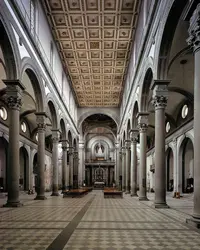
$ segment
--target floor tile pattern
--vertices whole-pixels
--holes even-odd
[[[200,236],[199,231],[189,228],[185,221],[191,213],[192,203],[191,196],[185,197],[181,200],[174,199],[168,195],[168,203],[171,209],[161,209],[157,210],[152,207],[154,196],[150,194],[148,202],[139,202],[137,197],[131,197],[125,194],[123,199],[104,199],[102,191],[97,190],[92,192],[81,198],[75,198],[49,197],[44,201],[33,201],[30,197],[23,194],[22,199],[24,202],[24,206],[19,208],[0,208],[0,250],[43,250],[47,249],[58,250],[66,249],[77,250],[96,250],[100,249],[111,250],[121,250],[132,249],[143,250],[147,249],[154,250],[169,250],[173,249],[182,250],[191,250],[200,249]],[[58,244],[62,241],[62,244]],[[51,243],[56,242],[56,244]]]

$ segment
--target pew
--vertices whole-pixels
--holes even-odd
[[[104,188],[103,193],[104,191],[104,198],[123,198],[123,192],[118,190],[115,188]]]
[[[82,197],[87,194],[88,194],[89,190],[90,192],[91,190],[87,188],[82,188],[80,189],[70,189],[72,190],[63,191],[63,198],[69,197],[74,198],[78,198]]]

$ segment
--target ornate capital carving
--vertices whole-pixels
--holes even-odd
[[[3,80],[3,82],[7,85],[6,92],[6,101],[7,103],[9,108],[12,109],[20,110],[20,109],[22,105],[22,95],[25,88],[21,83],[19,80]]]
[[[76,152],[73,152],[73,157],[74,159],[78,159],[78,151],[74,151]]]
[[[148,127],[148,117],[149,113],[147,112],[140,112],[140,114],[139,112],[137,116],[138,120],[138,129],[140,133],[143,133],[147,131]]]
[[[74,149],[73,147],[68,147],[69,151],[69,155],[73,155]]]
[[[151,88],[153,91],[153,98],[152,103],[155,108],[156,109],[164,108],[163,109],[167,106],[168,94],[168,86],[170,82],[169,80],[154,80],[153,84]]]
[[[68,141],[66,140],[61,140],[63,152],[64,151],[68,150],[67,149]]]
[[[23,103],[22,102],[22,97],[7,96],[6,98],[6,102],[7,102],[9,108],[12,109],[20,110]]]
[[[53,143],[58,143],[60,139],[60,131],[57,129],[53,130],[52,131],[52,139]]]
[[[138,129],[132,129],[129,131],[130,135],[131,143],[132,143],[136,144],[138,139],[138,131],[139,133]]]
[[[164,109],[167,105],[167,100],[169,99],[165,96],[154,96],[152,101],[152,105],[156,108],[154,109],[160,109],[160,108]]]
[[[189,33],[189,38],[187,40],[188,44],[192,47],[194,52],[200,49],[200,4],[198,4],[196,9],[193,14],[190,20],[190,26],[188,31]]]
[[[36,117],[36,121],[38,129],[38,132],[44,132],[46,129],[46,113],[44,112],[38,112],[34,114],[37,116]]]
[[[130,150],[130,145],[131,141],[129,140],[125,140],[125,148],[128,150]]]

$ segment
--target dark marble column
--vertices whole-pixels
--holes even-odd
[[[73,147],[69,147],[69,179],[70,187],[73,188],[73,162],[74,164],[73,156],[74,148]]]
[[[198,4],[196,9],[193,14],[193,15],[190,20],[189,35],[188,42],[191,46],[193,50],[194,56],[194,207],[193,212],[192,219],[187,219],[187,223],[189,223],[196,227],[200,228],[200,134],[199,130],[200,126],[200,114],[199,110],[200,104],[200,52],[200,4]]]
[[[121,157],[122,155],[122,189],[123,193],[125,190],[126,180],[125,176],[126,172],[126,168],[125,170],[126,165],[125,160],[126,162],[126,156],[125,147],[122,147],[121,151],[122,149]]]
[[[19,80],[4,80],[3,82],[7,85],[6,92],[6,99],[9,109],[9,141],[8,156],[9,154],[8,161],[8,196],[7,203],[3,206],[10,207],[18,207],[22,205],[19,200],[19,179],[20,171],[19,148],[19,142],[20,120],[20,111],[22,104],[22,98],[23,92],[25,88],[24,87]]]
[[[134,129],[130,130],[131,148],[131,196],[138,196],[137,193],[137,145],[138,135],[138,131],[137,129]]]
[[[36,200],[44,200],[46,199],[45,194],[45,174],[44,176],[45,170],[45,140],[46,122],[46,114],[43,112],[37,112],[36,115],[36,121],[38,128],[38,147],[37,160],[38,178],[38,182],[37,195],[35,199]]]
[[[115,156],[116,154],[115,159],[116,159],[115,162],[114,174],[114,178],[116,186],[117,187],[119,187],[119,173],[120,163],[119,165],[120,161],[120,157],[119,148],[119,143],[115,143]]]
[[[58,189],[58,145],[60,137],[60,131],[57,129],[53,130],[52,131],[52,139],[53,145],[52,154],[53,170],[53,179],[52,192],[51,196],[59,196]]]
[[[130,169],[131,157],[130,144],[130,140],[125,140],[126,152],[126,194],[129,194],[130,192]]]
[[[62,159],[62,188],[63,192],[65,190],[69,187],[69,171],[67,163],[67,142],[68,144],[67,140],[62,140],[62,148],[63,152]]]
[[[146,192],[146,151],[147,137],[148,121],[148,117],[149,113],[145,112],[139,112],[137,118],[138,116],[138,125],[140,136],[140,158],[139,177],[139,200],[144,200],[142,201],[148,200]]]
[[[155,204],[154,202],[155,208],[168,208],[168,205],[166,203],[166,175],[165,152],[165,109],[167,105],[168,95],[168,89],[167,87],[169,83],[169,81],[165,80],[155,80],[153,85],[152,87],[153,93],[153,97],[152,104],[154,105],[155,109]]]

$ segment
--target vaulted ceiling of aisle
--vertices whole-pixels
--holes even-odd
[[[130,50],[137,23],[139,9],[141,0],[44,0],[43,3],[46,14],[55,39],[58,43],[61,56],[63,60],[64,67],[71,80],[80,107],[118,107],[120,103],[120,99],[123,88],[123,83],[128,65],[131,51]]]

